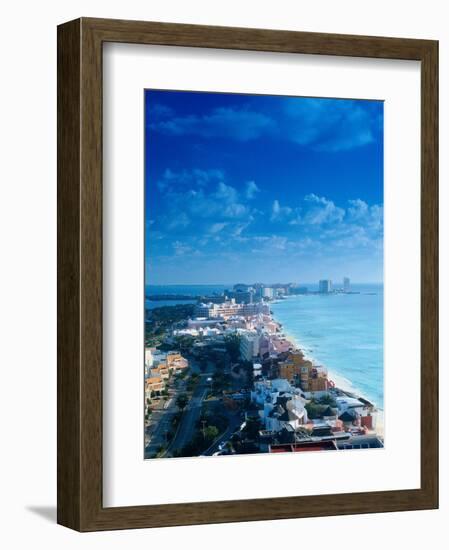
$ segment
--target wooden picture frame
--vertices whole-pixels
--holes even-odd
[[[82,18],[58,26],[58,465],[58,523],[80,531],[153,527],[335,515],[430,509],[438,507],[438,123],[438,42],[426,40],[372,37],[130,21]],[[104,508],[102,501],[102,46],[106,42],[184,46],[210,48],[410,60],[421,61],[421,354],[421,410],[426,419],[421,428],[421,489],[194,503]]]

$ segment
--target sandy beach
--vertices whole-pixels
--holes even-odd
[[[325,365],[322,365],[327,369],[328,375],[328,379],[334,383],[336,388],[362,398],[370,402],[373,400],[365,398],[362,392],[352,385],[351,381],[344,377],[335,373]],[[321,365],[310,353],[309,355],[296,337],[286,331],[281,323],[272,315],[272,319],[279,327],[282,333],[295,349],[299,350],[303,353],[304,358],[316,365]],[[375,411],[376,417],[375,427],[376,434],[383,439],[384,437],[384,413],[383,409],[378,408],[375,403],[372,404],[376,407]]]

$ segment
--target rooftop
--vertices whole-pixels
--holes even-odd
[[[269,452],[272,453],[305,452],[315,451],[332,450],[336,450],[337,447],[334,441],[324,441],[322,442],[306,442],[302,443],[280,444],[269,445]]]

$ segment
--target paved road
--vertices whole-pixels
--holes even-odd
[[[205,372],[201,373],[199,381],[188,404],[185,409],[181,418],[181,423],[176,431],[176,435],[169,445],[164,456],[171,456],[174,452],[182,449],[186,444],[190,442],[194,434],[197,422],[200,416],[202,403],[210,388],[210,384],[207,380],[212,374],[214,370],[213,364],[209,364]],[[172,429],[172,420],[174,415],[178,410],[176,403],[176,396],[185,392],[185,381],[181,381],[180,387],[170,392],[171,401],[169,406],[166,410],[154,412],[154,414],[151,430],[145,434],[145,457],[153,456],[157,453],[160,447],[166,445],[166,433]],[[200,370],[196,362],[191,361],[191,371],[199,374]]]
[[[150,426],[145,429],[145,459],[156,455],[160,447],[166,445],[167,441],[167,432],[172,431],[172,421],[173,417],[178,410],[176,403],[176,399],[179,394],[185,392],[185,381],[180,380],[177,387],[172,387],[169,391],[169,400],[167,403],[167,408],[156,410],[153,413]]]
[[[239,413],[235,413],[235,414],[229,417],[229,425],[225,432],[220,436],[203,454],[207,456],[211,456],[212,455],[219,450],[220,444],[225,444],[230,438],[236,429],[241,425],[242,421]]]
[[[177,408],[173,406],[163,411],[158,411],[152,414],[159,416],[155,421],[155,426],[149,439],[146,433],[146,440],[145,457],[148,458],[156,455],[160,447],[166,445],[167,439],[167,434],[172,428],[172,420]]]
[[[185,409],[182,416],[180,425],[174,438],[168,447],[167,454],[171,454],[182,449],[186,444],[190,442],[194,434],[196,426],[196,423],[200,417],[202,402],[208,392],[207,375],[201,377],[200,382],[195,389],[191,399]]]

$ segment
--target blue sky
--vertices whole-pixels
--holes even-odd
[[[146,257],[146,284],[230,284],[236,282],[314,282],[321,278],[330,278],[337,281],[348,275],[355,282],[381,282],[383,269],[383,103],[378,101],[146,90],[145,95],[146,200],[145,205]]]

